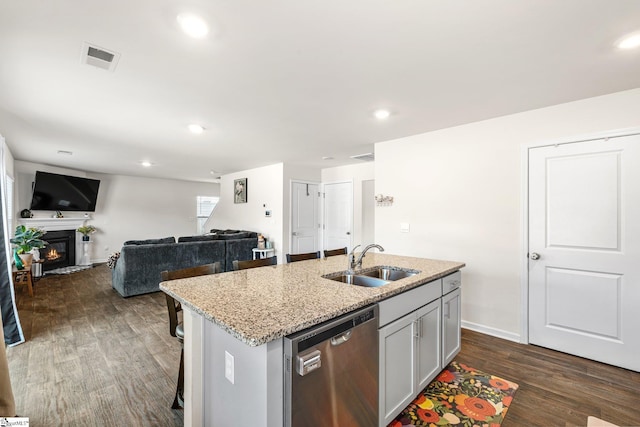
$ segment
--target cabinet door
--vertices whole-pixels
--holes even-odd
[[[420,309],[416,313],[417,318],[416,325],[417,329],[415,334],[418,336],[416,352],[417,374],[417,383],[416,394],[423,390],[430,382],[442,370],[441,357],[442,353],[441,346],[441,305],[440,298]]]
[[[444,368],[457,354],[461,348],[461,290],[459,289],[442,296],[442,315],[443,323],[442,346],[443,355],[442,362]]]
[[[415,314],[410,314],[403,317],[379,330],[379,344],[380,348],[379,359],[379,426],[385,426],[414,399],[416,373],[414,356],[416,339],[415,334]]]

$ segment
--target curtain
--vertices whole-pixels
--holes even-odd
[[[2,315],[2,320],[5,344],[11,346],[24,342],[24,335],[21,327],[15,302],[15,296],[12,279],[10,255],[11,253],[9,242],[10,234],[8,233],[9,225],[6,220],[6,182],[5,159],[5,145],[4,140],[0,135],[0,197],[1,201],[0,216],[0,235],[2,243],[0,246],[0,311]]]

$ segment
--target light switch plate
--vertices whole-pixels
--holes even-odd
[[[225,378],[232,384],[234,384],[234,358],[229,352],[225,351]]]
[[[403,232],[407,233],[410,232],[410,224],[408,223],[401,223],[400,226],[400,231]]]

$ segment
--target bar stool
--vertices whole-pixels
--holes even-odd
[[[184,332],[183,325],[178,318],[178,312],[182,311],[181,304],[168,294],[165,294],[169,316],[169,331],[172,336],[177,338],[181,345],[181,352],[178,379],[174,400],[172,405],[172,409],[178,409],[184,407]],[[166,281],[200,276],[219,273],[221,272],[221,266],[219,261],[215,263],[203,265],[184,269],[169,271],[162,271],[161,274],[162,281]]]
[[[295,262],[299,261],[315,259],[319,259],[320,257],[320,251],[315,252],[306,253],[298,254],[286,254],[287,263]]]
[[[260,259],[243,261],[235,260],[233,262],[233,270],[240,270],[260,267],[273,265],[277,265],[277,256],[272,257]]]
[[[342,255],[346,255],[347,253],[347,247],[345,247],[343,248],[331,250],[324,250],[324,257],[326,258],[332,256]]]

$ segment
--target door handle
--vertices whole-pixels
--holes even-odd
[[[347,231],[346,233],[347,235],[351,235],[351,232]]]
[[[541,258],[539,254],[534,252],[532,254],[531,252],[530,258],[533,260],[539,260]]]
[[[292,236],[296,236],[299,234],[296,232],[292,232]]]

